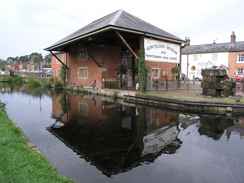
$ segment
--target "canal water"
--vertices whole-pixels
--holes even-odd
[[[225,183],[244,183],[244,117],[239,117],[208,115],[189,114],[145,106],[129,104],[119,100],[115,101],[113,99],[94,95],[85,95],[69,94],[40,90],[31,90],[27,87],[6,87],[0,86],[0,100],[6,103],[7,112],[11,120],[22,129],[25,134],[50,161],[57,169],[59,173],[81,183],[131,183],[135,182],[146,183],[175,183],[196,183],[201,182],[214,183],[218,182]]]

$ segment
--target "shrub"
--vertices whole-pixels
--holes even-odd
[[[38,80],[34,78],[31,77],[27,79],[30,86],[33,87],[39,87],[40,85],[40,84],[39,80]]]
[[[53,79],[51,78],[44,78],[40,81],[42,86],[49,88],[51,87]]]
[[[60,81],[55,81],[54,84],[54,88],[57,89],[63,89],[64,87],[63,83]]]
[[[18,85],[22,85],[24,80],[24,78],[20,76],[18,76],[14,78],[14,83]]]
[[[7,79],[8,82],[13,83],[14,82],[14,78],[12,76],[8,76]]]

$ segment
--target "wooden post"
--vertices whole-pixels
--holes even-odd
[[[125,45],[130,51],[137,60],[138,56],[136,54],[129,45],[126,41],[118,31],[115,31],[116,33]]]
[[[66,69],[70,69],[67,67],[68,66],[64,64],[51,50],[50,53],[64,66],[65,66]]]

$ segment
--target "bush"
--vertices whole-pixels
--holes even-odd
[[[12,76],[8,76],[7,79],[8,82],[13,83],[14,82],[14,78]]]
[[[40,81],[42,86],[49,88],[51,87],[53,79],[51,78],[44,78]]]
[[[54,86],[55,89],[63,89],[64,87],[63,83],[59,81],[55,81]]]
[[[5,108],[6,104],[1,102],[0,100],[0,110],[1,112],[5,112]]]
[[[39,80],[38,80],[34,78],[28,78],[28,82],[31,87],[39,87],[40,85],[40,84]]]
[[[22,85],[24,80],[24,78],[20,76],[18,76],[14,78],[14,83],[18,85]]]

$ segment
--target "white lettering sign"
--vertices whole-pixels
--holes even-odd
[[[145,56],[146,61],[151,61],[164,62],[179,63],[180,61],[180,46],[176,44],[169,43],[145,38],[144,40]]]

